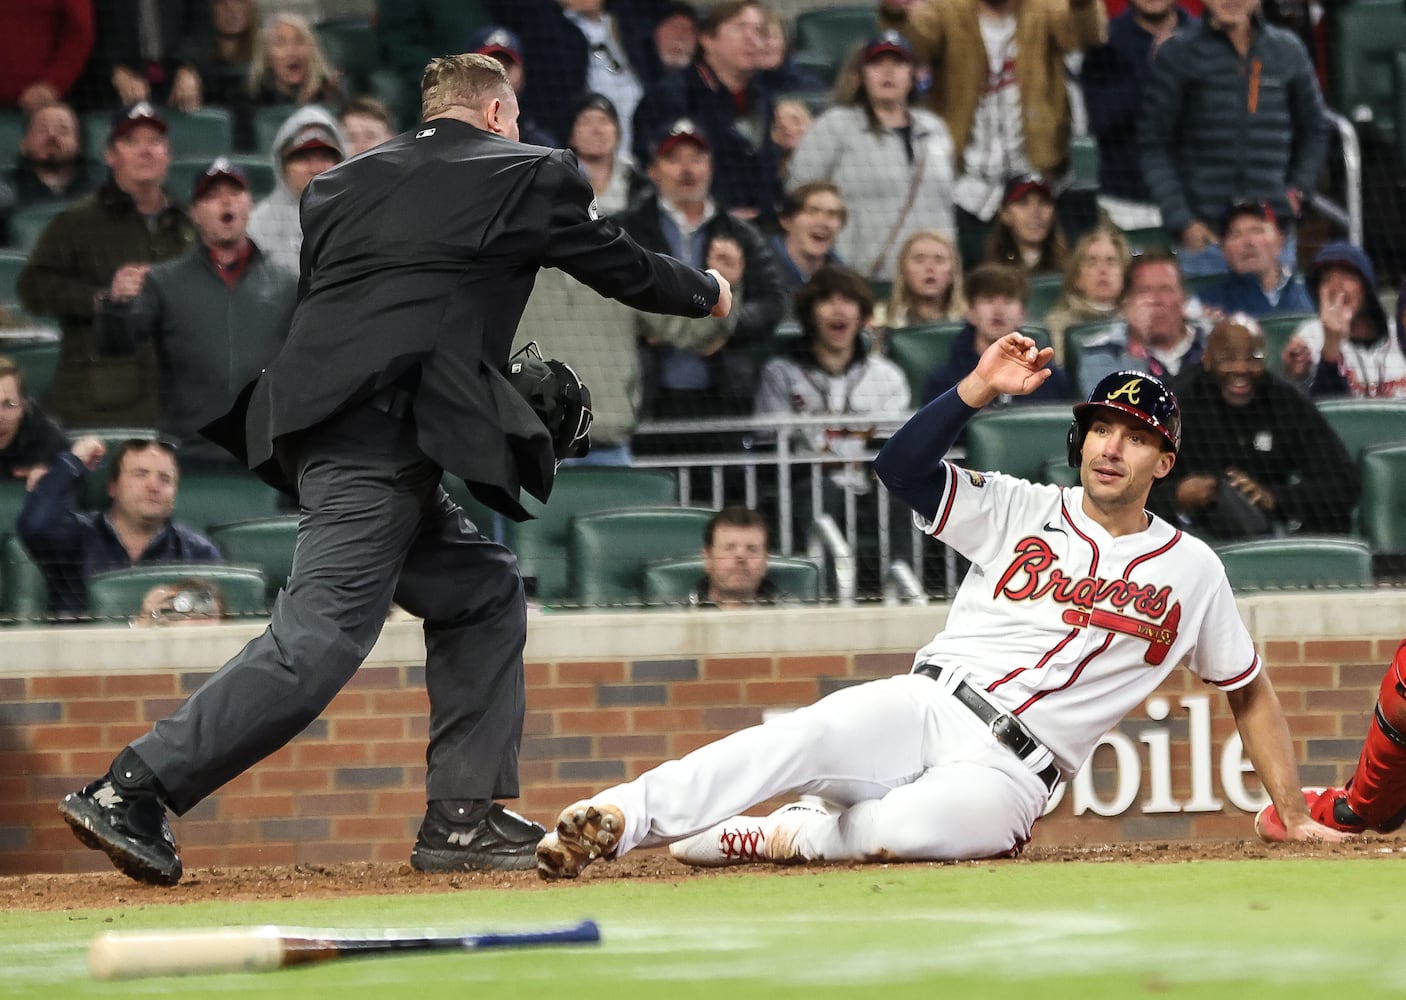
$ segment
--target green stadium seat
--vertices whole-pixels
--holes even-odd
[[[1368,448],[1362,454],[1362,493],[1359,506],[1359,521],[1361,530],[1375,553],[1406,553],[1406,443]]]
[[[795,16],[793,54],[798,61],[804,57],[804,66],[817,71],[824,66],[830,67],[826,80],[832,80],[851,51],[877,33],[878,27],[875,4],[864,6],[840,6],[800,12]]]
[[[33,205],[19,210],[10,217],[10,246],[26,254],[37,244],[43,232],[53,218],[70,206],[66,203]]]
[[[1152,250],[1169,250],[1173,248],[1174,242],[1170,234],[1160,227],[1153,227],[1125,230],[1125,236],[1133,253],[1140,253]]]
[[[19,275],[26,265],[27,259],[25,254],[12,251],[0,251],[0,306],[12,306],[18,303],[17,286]]]
[[[291,572],[299,519],[297,515],[283,515],[214,526],[209,532],[228,564],[251,565],[260,570],[265,579],[267,604],[271,608],[279,590],[285,587]]]
[[[1042,463],[1039,481],[1065,487],[1072,487],[1081,485],[1079,469],[1069,465],[1067,455],[1056,458],[1051,458]]]
[[[1393,119],[1396,124],[1397,155],[1399,163],[1406,163],[1406,47],[1395,53],[1393,68],[1394,72],[1393,79],[1394,84],[1393,99]]]
[[[1062,291],[1063,281],[1063,274],[1041,274],[1030,277],[1030,289],[1026,304],[1026,316],[1029,323],[1038,325],[1043,322],[1046,315],[1059,299]]]
[[[15,108],[0,109],[0,169],[7,169],[15,165],[18,159],[18,148],[25,129],[25,119],[23,113]]]
[[[1099,185],[1100,153],[1096,138],[1090,135],[1072,137],[1070,144],[1070,186],[1074,188],[1096,190]]]
[[[1341,537],[1296,537],[1256,539],[1217,546],[1215,550],[1225,567],[1232,589],[1239,592],[1285,589],[1364,588],[1373,586],[1371,553],[1366,544],[1358,540]]]
[[[677,503],[677,483],[673,474],[665,470],[580,466],[564,468],[557,474],[549,504],[543,505],[528,497],[523,498],[524,505],[537,519],[520,523],[503,520],[504,542],[517,556],[522,575],[535,581],[533,595],[543,603],[557,603],[571,596],[567,556],[570,521],[573,517],[617,508],[655,505],[669,508]],[[692,552],[701,549],[701,531]]]
[[[27,494],[23,481],[16,480],[12,481],[0,481],[0,539],[14,532],[19,514],[24,504]]]
[[[1103,340],[1110,332],[1122,326],[1124,320],[1115,318],[1098,320],[1070,325],[1065,332],[1065,357],[1064,366],[1076,388],[1080,383],[1080,365],[1085,347],[1092,342]],[[1081,391],[1075,395],[1084,395]]]
[[[977,471],[995,471],[1037,482],[1046,475],[1046,462],[1062,462],[1066,455],[1066,438],[1071,419],[1068,405],[1023,405],[979,414],[968,423],[966,435],[967,456],[963,465]]]
[[[47,390],[53,379],[57,368],[60,349],[58,328],[46,323],[36,323],[34,329],[51,331],[53,335],[45,339],[0,339],[0,353],[14,362],[20,369],[23,379],[25,395],[32,399],[40,399]]]
[[[275,517],[279,513],[279,493],[252,473],[233,471],[229,472],[192,472],[181,475],[176,498],[174,517],[203,532],[208,532],[217,526]]]
[[[909,382],[912,403],[915,408],[922,403],[922,392],[927,379],[932,372],[946,364],[950,356],[953,342],[964,326],[964,320],[950,321],[892,329],[886,336],[885,353],[903,371]]]
[[[277,105],[257,109],[254,114],[253,124],[254,138],[254,147],[258,154],[266,154],[271,149],[275,136],[282,125],[298,108],[292,105]]]
[[[213,582],[219,589],[231,617],[264,614],[267,609],[265,596],[266,586],[262,573],[256,568],[215,564],[162,563],[145,565],[94,574],[87,582],[89,612],[95,619],[127,621],[139,611],[146,593],[154,586],[171,584],[185,578],[197,578]]]
[[[381,64],[380,46],[375,32],[367,18],[346,17],[327,20],[314,25],[314,31],[328,61],[340,70],[353,84],[356,91],[363,92],[369,89],[371,75]]]
[[[1316,318],[1314,314],[1283,314],[1261,317],[1258,321],[1266,337],[1266,360],[1267,368],[1276,374],[1283,375],[1282,357],[1283,349],[1300,325],[1309,320]]]
[[[1329,19],[1329,34],[1334,50],[1329,61],[1328,86],[1329,104],[1350,119],[1357,120],[1362,107],[1370,110],[1372,121],[1388,132],[1406,128],[1406,123],[1396,119],[1394,65],[1406,39],[1406,7],[1395,0],[1376,2],[1358,2],[1326,5],[1326,15]]]
[[[692,590],[704,574],[702,557],[694,557],[652,561],[644,569],[644,603],[651,605],[675,605],[688,604]],[[769,558],[767,575],[789,600],[814,603],[820,600],[821,570],[813,561],[804,558],[773,556]]]
[[[700,508],[633,507],[578,515],[570,523],[568,545],[571,594],[585,607],[642,604],[644,599],[644,571],[648,564],[661,558],[693,556],[701,550],[704,530],[716,511]]]
[[[42,571],[29,555],[17,535],[6,536],[0,549],[0,591],[4,591],[0,603],[0,618],[8,618],[21,622],[42,622],[47,615],[48,603],[48,586]]]
[[[1330,398],[1317,401],[1318,409],[1344,444],[1353,460],[1360,464],[1365,450],[1376,446],[1406,444],[1406,399],[1391,399]]]

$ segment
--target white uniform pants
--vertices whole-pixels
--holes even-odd
[[[599,794],[594,800],[619,806],[627,821],[619,852],[670,843],[702,831],[765,800],[788,793],[817,795],[843,811],[803,821],[795,839],[804,860],[969,859],[999,856],[1023,844],[1048,801],[1048,791],[1036,773],[1052,760],[1044,749],[1024,762],[998,742],[978,718],[949,693],[959,679],[949,670],[940,681],[921,675],[902,675],[843,689],[809,706],[726,737]]]

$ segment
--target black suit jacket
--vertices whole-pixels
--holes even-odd
[[[714,279],[671,258],[643,250],[612,221],[598,217],[592,192],[570,152],[521,144],[454,120],[439,118],[317,176],[303,196],[300,299],[285,346],[227,416],[206,428],[205,434],[241,456],[262,476],[277,485],[283,476],[273,458],[276,439],[307,428],[391,385],[412,387],[419,445],[426,455],[463,480],[480,501],[517,520],[528,518],[518,501],[520,488],[545,501],[550,491],[555,462],[545,426],[501,374],[539,266],[557,266],[597,291],[641,310],[697,317],[707,316],[720,294]]]

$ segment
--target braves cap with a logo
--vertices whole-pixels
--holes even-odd
[[[499,26],[491,26],[480,29],[470,36],[468,51],[481,54],[506,57],[519,65],[523,65],[522,45],[518,36],[509,29]]]
[[[155,128],[164,135],[169,131],[168,124],[164,116],[149,102],[141,101],[116,111],[112,116],[107,142],[110,144],[140,126],[146,125]]]
[[[223,156],[214,160],[203,172],[196,176],[193,184],[192,201],[200,201],[216,183],[223,181],[235,184],[246,191],[250,189],[250,184],[244,170]]]
[[[312,122],[297,129],[291,136],[286,139],[280,151],[280,159],[284,161],[297,154],[318,149],[325,149],[334,153],[339,161],[344,157],[345,153],[338,135],[330,126],[316,122]]]
[[[914,58],[914,53],[911,43],[899,32],[890,30],[884,32],[878,36],[873,38],[866,44],[863,55],[863,62],[867,64],[879,56],[885,54],[891,54],[896,55],[908,62],[912,62]]]

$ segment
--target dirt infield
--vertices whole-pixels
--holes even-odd
[[[533,872],[427,875],[415,871],[407,863],[275,866],[240,868],[207,868],[188,871],[184,880],[173,889],[141,885],[115,872],[71,875],[31,875],[0,877],[0,910],[57,911],[228,900],[251,901],[448,892],[453,890],[515,888],[529,890],[570,886],[575,883],[545,883]],[[958,863],[969,865],[1020,865],[1062,863],[1181,863],[1210,860],[1242,860],[1301,857],[1379,857],[1384,854],[1406,854],[1406,839],[1365,837],[1349,843],[1317,845],[1269,845],[1247,840],[1216,843],[1155,842],[1031,848],[1019,859]],[[696,869],[680,864],[661,851],[643,851],[616,862],[600,862],[587,869],[579,881],[637,880],[667,882],[745,875],[793,876],[849,868],[855,865],[751,866],[723,869]],[[938,863],[914,862],[932,867]]]

